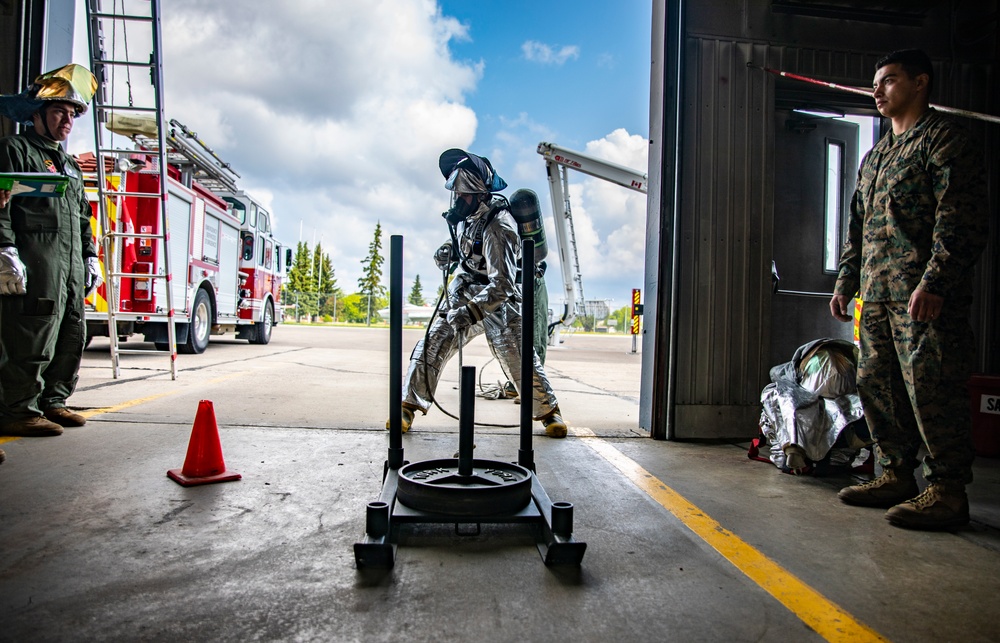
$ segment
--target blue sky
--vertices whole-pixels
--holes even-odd
[[[581,150],[587,142],[602,137],[619,127],[648,137],[648,114],[651,0],[589,1],[546,0],[505,2],[471,2],[464,0],[449,0],[439,3],[444,14],[453,16],[469,27],[469,39],[453,41],[449,46],[455,58],[485,62],[483,77],[466,99],[480,119],[480,137],[487,142],[500,127],[499,120],[525,112],[560,135],[558,144]],[[539,56],[529,61],[524,52],[525,43],[535,43],[552,51],[552,63]]]
[[[542,204],[550,247],[555,241],[543,160],[535,151],[539,141],[551,142],[645,172],[647,151],[651,0],[506,1],[422,0],[214,0],[173,0],[162,7],[166,113],[195,131],[242,175],[241,186],[270,206],[278,236],[288,243],[321,243],[332,260],[338,284],[347,293],[354,292],[376,223],[388,234],[404,235],[406,291],[418,273],[431,296],[440,277],[430,257],[448,234],[440,213],[450,205],[436,162],[441,151],[455,146],[488,156],[511,187],[535,189]],[[619,308],[642,283],[646,197],[605,182],[571,173],[571,199],[586,298],[612,299]],[[555,253],[550,251],[549,292],[554,305],[563,303]],[[90,132],[73,138],[71,152],[93,148]],[[135,32],[130,35],[129,54],[134,60],[146,54]]]

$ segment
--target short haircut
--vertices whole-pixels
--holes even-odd
[[[876,71],[890,64],[899,64],[911,79],[923,73],[928,76],[928,96],[933,88],[934,73],[932,64],[930,59],[924,51],[917,49],[909,49],[891,52],[878,60],[875,66]]]

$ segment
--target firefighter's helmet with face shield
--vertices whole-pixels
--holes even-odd
[[[77,116],[81,115],[87,111],[89,103],[97,89],[97,82],[95,76],[87,69],[79,65],[70,64],[60,68],[41,75],[36,78],[34,85],[36,89],[34,99],[41,101],[58,101],[72,104],[77,110]]]
[[[32,85],[19,94],[0,97],[0,113],[17,122],[26,122],[31,120],[32,115],[50,104],[59,102],[71,104],[75,108],[77,117],[86,112],[89,104],[97,89],[97,80],[90,71],[80,65],[70,64],[37,76]]]
[[[455,193],[455,202],[451,209],[444,215],[451,224],[457,223],[476,211],[481,203],[490,200],[492,193],[501,191],[507,187],[506,182],[496,173],[488,159],[456,148],[452,148],[442,153],[439,159],[439,168],[446,180],[445,188]]]

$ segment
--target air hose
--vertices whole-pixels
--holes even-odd
[[[428,344],[429,332],[435,320],[441,312],[441,305],[448,294],[448,276],[451,272],[453,268],[449,267],[442,270],[443,276],[443,286],[441,294],[438,299],[436,304],[434,313],[425,330],[424,341],[424,350],[422,364],[424,381],[429,382],[427,366],[426,348]],[[461,419],[442,407],[437,400],[433,392],[429,387],[427,393],[435,407],[439,409],[444,414],[456,420]],[[476,422],[477,425],[490,427],[503,428],[518,428],[520,424],[501,424],[481,422]],[[458,340],[464,343],[464,337],[459,336]],[[459,351],[463,350],[461,342],[459,346]]]

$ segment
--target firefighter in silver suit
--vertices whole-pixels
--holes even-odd
[[[447,290],[447,306],[440,306],[425,337],[414,348],[404,382],[402,406],[402,430],[408,431],[417,410],[425,414],[433,403],[433,396],[442,370],[462,345],[481,333],[485,333],[489,346],[510,381],[520,384],[521,360],[521,289],[517,279],[520,250],[518,230],[505,197],[493,195],[507,185],[494,171],[488,159],[457,149],[450,149],[442,154],[439,163],[447,188],[455,193],[454,205],[445,215],[452,238],[434,254],[439,267],[447,271],[457,262],[460,268]],[[563,438],[567,432],[556,398],[537,354],[532,350],[533,371],[532,416],[543,424],[548,437]]]

